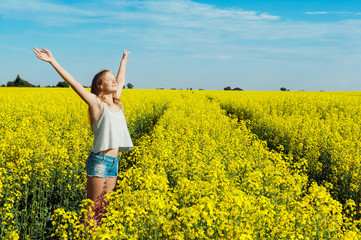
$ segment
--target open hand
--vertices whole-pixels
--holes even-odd
[[[35,53],[38,58],[46,62],[50,62],[55,60],[51,52],[48,50],[44,48],[41,50],[35,47],[34,48],[33,52]]]
[[[125,48],[123,51],[123,61],[126,62],[127,61],[127,57],[130,52],[131,51],[126,50]]]

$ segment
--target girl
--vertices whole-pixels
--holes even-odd
[[[105,194],[114,190],[118,174],[118,168],[119,152],[129,151],[134,147],[128,130],[120,99],[119,100],[125,81],[125,76],[127,57],[130,52],[124,49],[122,58],[117,76],[107,70],[102,71],[95,75],[91,85],[91,92],[88,91],[67,72],[55,59],[50,51],[44,48],[41,50],[35,47],[34,52],[38,58],[51,64],[58,73],[88,105],[91,126],[94,133],[94,138],[93,147],[86,161],[87,181],[87,198],[92,200],[94,203],[92,210],[95,214],[93,218],[96,228],[100,220],[101,214],[102,201]]]

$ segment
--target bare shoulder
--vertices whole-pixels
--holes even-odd
[[[104,109],[103,101],[101,101],[97,96],[96,99],[94,103],[90,105],[89,106],[89,110],[92,123],[94,123],[98,121],[103,113],[103,107]]]
[[[90,110],[94,112],[99,111],[101,111],[102,113],[103,109],[103,102],[100,98],[96,96],[95,101],[91,104],[89,106]]]

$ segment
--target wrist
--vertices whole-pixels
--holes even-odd
[[[56,66],[57,62],[55,59],[51,59],[50,61],[49,59],[49,63],[54,66],[55,64]]]

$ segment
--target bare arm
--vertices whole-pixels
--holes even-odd
[[[34,52],[38,58],[46,62],[49,62],[53,67],[59,74],[73,89],[88,105],[92,107],[93,106],[97,104],[96,99],[96,95],[91,93],[85,89],[82,85],[73,78],[71,74],[66,71],[55,59],[50,51],[44,48],[43,47],[42,51],[39,49],[34,47],[33,53]]]
[[[126,69],[127,57],[130,52],[125,49],[124,49],[123,53],[123,57],[120,64],[117,76],[116,78],[117,82],[117,96],[119,99],[123,88],[125,84],[125,75]]]

